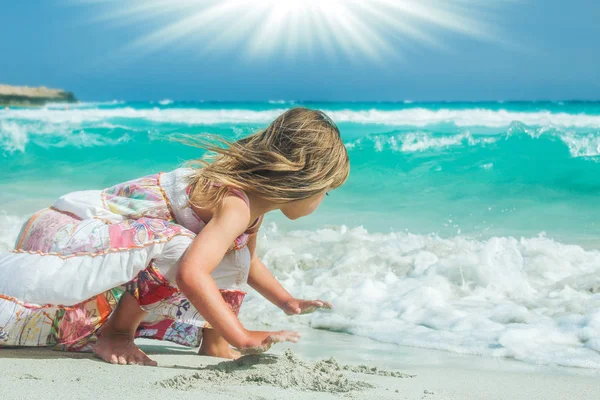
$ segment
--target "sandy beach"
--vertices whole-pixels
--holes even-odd
[[[74,0],[29,2],[16,0],[2,2],[0,94],[0,400],[342,399],[409,400],[600,400],[600,51],[600,1],[414,0],[327,1],[223,0]],[[158,366],[110,365],[91,352],[99,332],[136,332],[136,343]],[[201,344],[205,354],[230,354],[203,330],[209,324],[235,345],[255,351],[269,334],[242,331],[235,316],[247,331],[297,331],[301,340],[273,345],[267,353],[226,360],[197,355]],[[131,357],[131,347],[103,344],[95,349],[105,357]],[[288,332],[276,337],[295,341],[298,335]]]
[[[95,399],[99,397],[138,399],[156,398],[191,399],[205,398],[220,399],[242,398],[257,399],[426,399],[430,400],[453,399],[594,399],[600,396],[599,372],[594,370],[532,365],[504,359],[493,359],[383,344],[367,339],[343,334],[306,330],[301,344],[281,346],[262,356],[248,356],[233,362],[198,356],[193,349],[141,339],[139,345],[159,363],[159,367],[120,366],[107,364],[88,354],[66,353],[42,349],[0,349],[0,390],[4,398],[17,399],[66,397],[80,399]]]

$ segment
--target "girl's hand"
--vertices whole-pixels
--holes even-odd
[[[321,300],[310,300],[296,299],[294,298],[284,303],[282,310],[288,315],[296,315],[312,313],[318,309],[331,309],[333,308],[332,304]]]
[[[276,343],[291,342],[296,343],[300,339],[300,335],[298,332],[290,331],[264,332],[266,331],[247,331],[248,336],[245,347],[240,347],[238,349],[242,355],[257,354],[262,353],[267,351]]]

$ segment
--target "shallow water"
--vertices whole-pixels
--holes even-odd
[[[534,363],[600,368],[600,206],[600,103],[312,103],[304,105],[325,110],[339,125],[352,161],[351,177],[345,186],[333,192],[314,215],[292,223],[279,215],[269,215],[260,235],[260,251],[266,263],[295,295],[332,300],[337,309],[290,322],[260,300],[252,297],[241,311],[249,323],[293,323],[370,337],[384,342],[464,353],[513,358]],[[74,190],[99,189],[134,177],[175,168],[188,159],[201,157],[202,151],[171,141],[179,134],[213,133],[236,139],[263,127],[293,103],[289,102],[257,103],[185,103],[164,101],[152,103],[88,103],[32,109],[0,110],[1,181],[0,186],[0,251],[9,251],[24,219],[38,209],[49,206],[58,196]]]

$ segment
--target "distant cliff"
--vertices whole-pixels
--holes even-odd
[[[39,106],[48,103],[72,103],[77,101],[73,93],[57,89],[51,89],[44,87],[19,87],[0,84],[0,105],[5,106]]]

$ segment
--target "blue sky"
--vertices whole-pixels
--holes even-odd
[[[441,100],[562,100],[567,99],[600,100],[600,3],[596,0],[498,0],[504,4],[495,8],[493,27],[501,32],[499,41],[490,41],[432,28],[432,32],[444,45],[442,50],[426,46],[422,42],[390,42],[405,54],[403,60],[387,59],[379,63],[367,59],[351,62],[342,57],[330,60],[298,54],[292,57],[274,54],[267,58],[248,59],[240,56],[244,43],[221,52],[203,52],[201,38],[184,48],[176,43],[144,55],[119,51],[125,45],[166,23],[157,18],[129,23],[122,21],[98,21],[97,17],[109,10],[107,5],[68,4],[65,0],[4,0],[0,14],[0,82],[18,85],[43,85],[71,90],[82,100],[154,100],[166,98],[178,100],[257,100],[280,99],[346,101]]]

